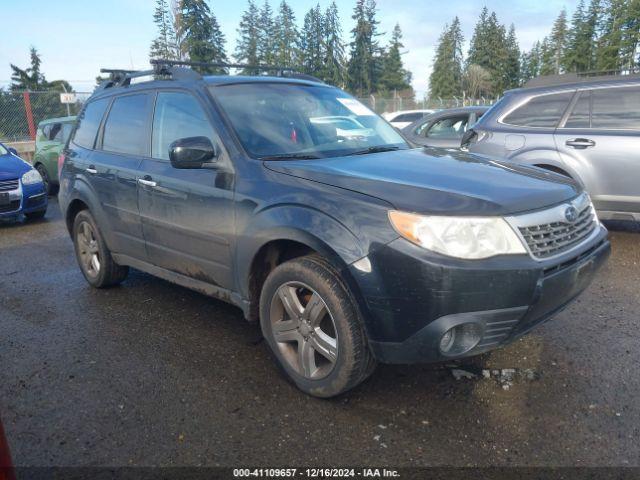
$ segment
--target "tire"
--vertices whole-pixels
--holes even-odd
[[[105,288],[119,284],[128,276],[129,268],[115,263],[100,231],[91,213],[87,210],[82,210],[75,217],[72,230],[74,246],[77,260],[84,277],[90,285],[96,288]]]
[[[53,191],[54,187],[51,183],[51,181],[48,173],[46,169],[43,164],[37,164],[36,169],[41,176],[42,177],[47,195],[51,195],[55,193]]]
[[[44,218],[46,214],[47,210],[45,209],[43,210],[37,211],[26,213],[25,212],[25,217],[29,220],[38,220]]]
[[[328,398],[348,391],[366,379],[374,371],[376,363],[369,349],[358,307],[338,272],[320,257],[314,255],[294,259],[278,266],[270,273],[265,282],[260,296],[260,321],[262,332],[271,351],[288,378],[302,391],[315,397]]]

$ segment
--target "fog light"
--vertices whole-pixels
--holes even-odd
[[[439,347],[441,352],[445,355],[452,356],[464,354],[474,348],[480,341],[482,337],[482,328],[480,324],[474,323],[465,323],[454,327],[446,331],[441,338]]]

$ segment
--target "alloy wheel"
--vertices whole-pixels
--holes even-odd
[[[77,239],[78,249],[81,264],[86,273],[92,277],[98,276],[100,272],[100,256],[98,242],[93,228],[89,222],[83,221],[79,226],[76,239]]]
[[[319,294],[308,286],[300,282],[287,282],[278,288],[271,302],[270,315],[272,334],[278,348],[287,363],[299,374],[309,379],[321,379],[330,374],[336,363],[338,356],[338,338],[336,326],[332,316],[326,304]]]

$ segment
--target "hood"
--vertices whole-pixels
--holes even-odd
[[[358,192],[384,200],[399,210],[428,214],[471,215],[504,215],[543,208],[574,198],[580,191],[580,187],[569,178],[537,168],[518,165],[462,152],[433,149],[413,149],[388,152],[313,160],[271,161],[265,162],[266,167],[274,171]]]
[[[0,155],[0,181],[19,178],[26,172],[32,169],[31,165],[19,158],[9,153],[10,154]]]

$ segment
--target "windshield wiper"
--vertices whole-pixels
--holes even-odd
[[[325,158],[320,156],[308,153],[282,153],[284,154],[279,154],[259,157],[259,160],[285,160],[306,159],[314,159]]]
[[[379,145],[377,146],[372,146],[362,150],[360,150],[346,154],[347,155],[361,155],[373,153],[377,153],[384,152],[400,150],[400,147],[391,145]]]

